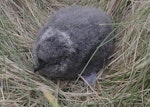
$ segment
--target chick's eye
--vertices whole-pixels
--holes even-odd
[[[48,64],[52,65],[56,65],[59,64],[67,58],[61,56],[61,57],[54,58],[50,58]]]

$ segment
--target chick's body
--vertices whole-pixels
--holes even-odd
[[[111,21],[110,19],[102,10],[94,8],[88,7],[72,6],[70,7],[61,9],[50,16],[45,26],[41,29],[35,42],[34,51],[34,59],[37,70],[39,70],[40,74],[53,78],[72,79],[74,79],[78,77],[78,75],[82,70],[98,46],[105,40],[109,41],[101,46],[92,59],[83,73],[83,77],[92,85],[96,78],[96,74],[103,66],[109,62],[108,58],[111,54],[112,49],[114,46],[114,40],[110,40],[113,36],[114,35],[110,34],[112,31],[112,26],[110,25]]]

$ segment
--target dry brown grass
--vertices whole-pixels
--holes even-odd
[[[150,77],[150,9],[150,0],[81,0],[22,0],[0,0],[0,106],[9,107],[49,107],[53,106],[60,107],[150,107],[150,83],[149,85]],[[114,21],[113,25],[114,25],[116,32],[116,36],[117,40],[115,53],[114,54],[114,58],[107,69],[104,72],[101,79],[98,77],[95,87],[82,87],[80,80],[76,85],[75,82],[63,81],[65,82],[57,81],[52,81],[41,76],[33,73],[32,46],[32,44],[36,36],[37,31],[44,23],[49,14],[62,7],[65,7],[74,4],[99,7],[104,9],[110,15],[111,15]]]

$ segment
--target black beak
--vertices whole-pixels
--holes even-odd
[[[34,68],[34,73],[35,73],[40,70],[44,68],[46,64],[44,63],[43,63],[38,66]]]
[[[35,67],[37,68],[34,68],[34,73],[35,73],[41,69],[39,67]]]

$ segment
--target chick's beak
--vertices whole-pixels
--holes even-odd
[[[35,73],[39,70],[41,69],[39,67],[35,67],[34,69],[34,73]]]
[[[46,64],[44,63],[41,64],[34,68],[34,72],[36,72],[44,68]]]

